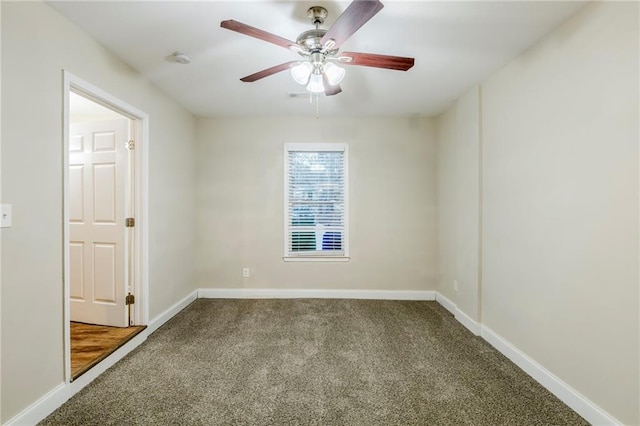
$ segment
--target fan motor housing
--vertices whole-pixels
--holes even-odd
[[[321,43],[322,38],[323,38],[327,31],[328,30],[322,29],[311,29],[300,34],[296,41],[297,44],[303,47],[310,52],[314,52],[321,51],[324,47]],[[335,55],[338,51],[338,49],[334,49],[326,52],[326,55],[329,56]]]
[[[319,50],[323,48],[320,42],[327,30],[323,29],[311,29],[300,34],[296,40],[297,44],[306,47],[310,51]]]

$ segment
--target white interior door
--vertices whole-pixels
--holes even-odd
[[[70,311],[71,321],[123,327],[128,325],[126,304],[125,306],[127,267],[125,260],[127,255],[125,229],[125,186],[127,178],[127,161],[128,119],[95,121],[71,124],[69,136],[69,195]]]

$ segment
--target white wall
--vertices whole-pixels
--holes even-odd
[[[481,96],[480,89],[477,85],[457,101],[456,122],[458,130],[456,173],[458,178],[458,184],[456,194],[457,226],[456,244],[457,250],[456,262],[458,290],[456,302],[457,308],[473,321],[480,321],[480,244],[481,233],[480,226],[480,178],[481,151],[480,128],[480,102]]]
[[[484,241],[483,314],[484,323],[625,424],[639,424],[639,265],[639,197],[638,174],[639,108],[638,3],[604,3],[593,3],[535,47],[488,80],[483,86]]]
[[[2,304],[2,274],[2,231],[0,228],[0,308],[1,310]],[[2,376],[2,316],[0,311],[0,379]],[[0,149],[0,203],[3,199],[2,194],[2,186],[1,182],[2,170],[2,150]],[[2,421],[2,391],[1,380],[0,383],[0,424]],[[2,39],[2,31],[0,31],[0,51],[1,53]],[[2,21],[2,8],[0,5],[0,24]],[[2,93],[1,89],[2,83],[0,78],[0,100],[2,97]],[[0,117],[2,117],[2,102],[0,102]],[[0,147],[1,149],[1,139],[2,137],[0,132]],[[1,57],[0,59],[0,67],[1,65]]]
[[[150,172],[149,214],[150,318],[154,317],[193,290],[195,227],[194,223],[195,183],[195,118],[161,93],[127,66],[45,4],[38,2],[2,2],[2,202],[13,204],[13,228],[2,229],[2,420],[7,421],[63,381],[62,171],[62,68],[150,114]]]
[[[241,288],[424,290],[434,290],[435,281],[435,140],[431,119],[370,118],[366,119],[321,119],[203,119],[198,121],[199,218],[198,267],[198,285],[202,288]],[[350,167],[350,261],[346,263],[283,262],[283,172],[283,147],[285,142],[345,142],[349,144]],[[244,266],[251,268],[251,277],[243,279],[241,272]]]
[[[480,294],[480,108],[480,88],[476,86],[467,92],[436,120],[438,155],[437,177],[438,181],[438,291],[456,305],[457,309],[474,322],[480,322],[479,298]]]
[[[482,325],[492,330],[606,412],[624,424],[640,424],[639,233],[639,94],[638,3],[593,3],[482,84],[481,130],[459,102],[438,119],[440,167],[462,164],[464,153],[454,147],[478,132],[481,142],[482,191],[481,316]],[[460,252],[441,245],[439,267],[450,274],[461,261]],[[439,168],[447,189],[461,188],[460,176]],[[440,234],[452,238],[459,230],[453,221],[440,222]],[[453,210],[451,196],[440,196],[441,208]],[[440,290],[451,296],[451,285],[445,281]]]
[[[437,291],[455,303],[457,296],[454,286],[456,273],[457,212],[456,208],[457,180],[457,145],[458,136],[456,122],[456,102],[447,111],[438,117],[436,121],[437,156],[437,210],[438,214],[437,229],[438,233],[437,244]]]

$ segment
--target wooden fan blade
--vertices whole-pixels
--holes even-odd
[[[246,82],[253,82],[266,77],[288,69],[298,63],[300,61],[288,61],[290,62],[283,63],[263,70],[253,74],[247,76],[240,79],[241,81]]]
[[[336,42],[333,48],[338,48],[352,35],[361,27],[380,11],[384,6],[379,0],[354,0],[338,18],[323,37],[320,43],[324,46],[327,41],[332,39]]]
[[[294,42],[265,31],[242,23],[234,20],[221,21],[220,26],[223,28],[263,40],[276,45],[289,49],[293,46],[297,46],[298,45]]]
[[[327,77],[323,73],[323,82],[325,89],[325,96],[331,96],[336,95],[342,92],[342,90],[339,84],[335,85],[331,85],[328,81]]]
[[[355,65],[373,67],[406,71],[414,66],[415,59],[413,58],[364,53],[350,52],[341,52],[339,60],[339,64],[350,65]],[[349,61],[341,59],[347,57],[353,59]]]

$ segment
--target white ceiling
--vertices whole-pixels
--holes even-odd
[[[306,99],[289,97],[288,92],[302,92],[304,88],[295,83],[286,71],[252,83],[242,83],[240,78],[266,68],[298,58],[297,54],[281,47],[221,28],[220,20],[233,19],[295,41],[299,33],[312,28],[305,11],[312,5],[322,5],[330,11],[324,28],[328,28],[350,2],[346,1],[320,0],[311,2],[262,0],[258,1],[197,1],[193,2],[139,1],[89,1],[49,2],[52,7],[82,28],[99,42],[152,81],[167,94],[198,116],[308,116],[316,114],[316,107]],[[332,97],[320,96],[318,108],[321,116],[436,116],[468,89],[489,76],[585,5],[575,1],[512,1],[508,2],[462,1],[410,1],[382,0],[386,6],[346,42],[340,50],[415,57],[415,66],[406,72],[356,66],[345,66],[347,74],[341,85],[344,92]],[[191,65],[182,65],[166,60],[174,51],[183,51],[192,58]]]

